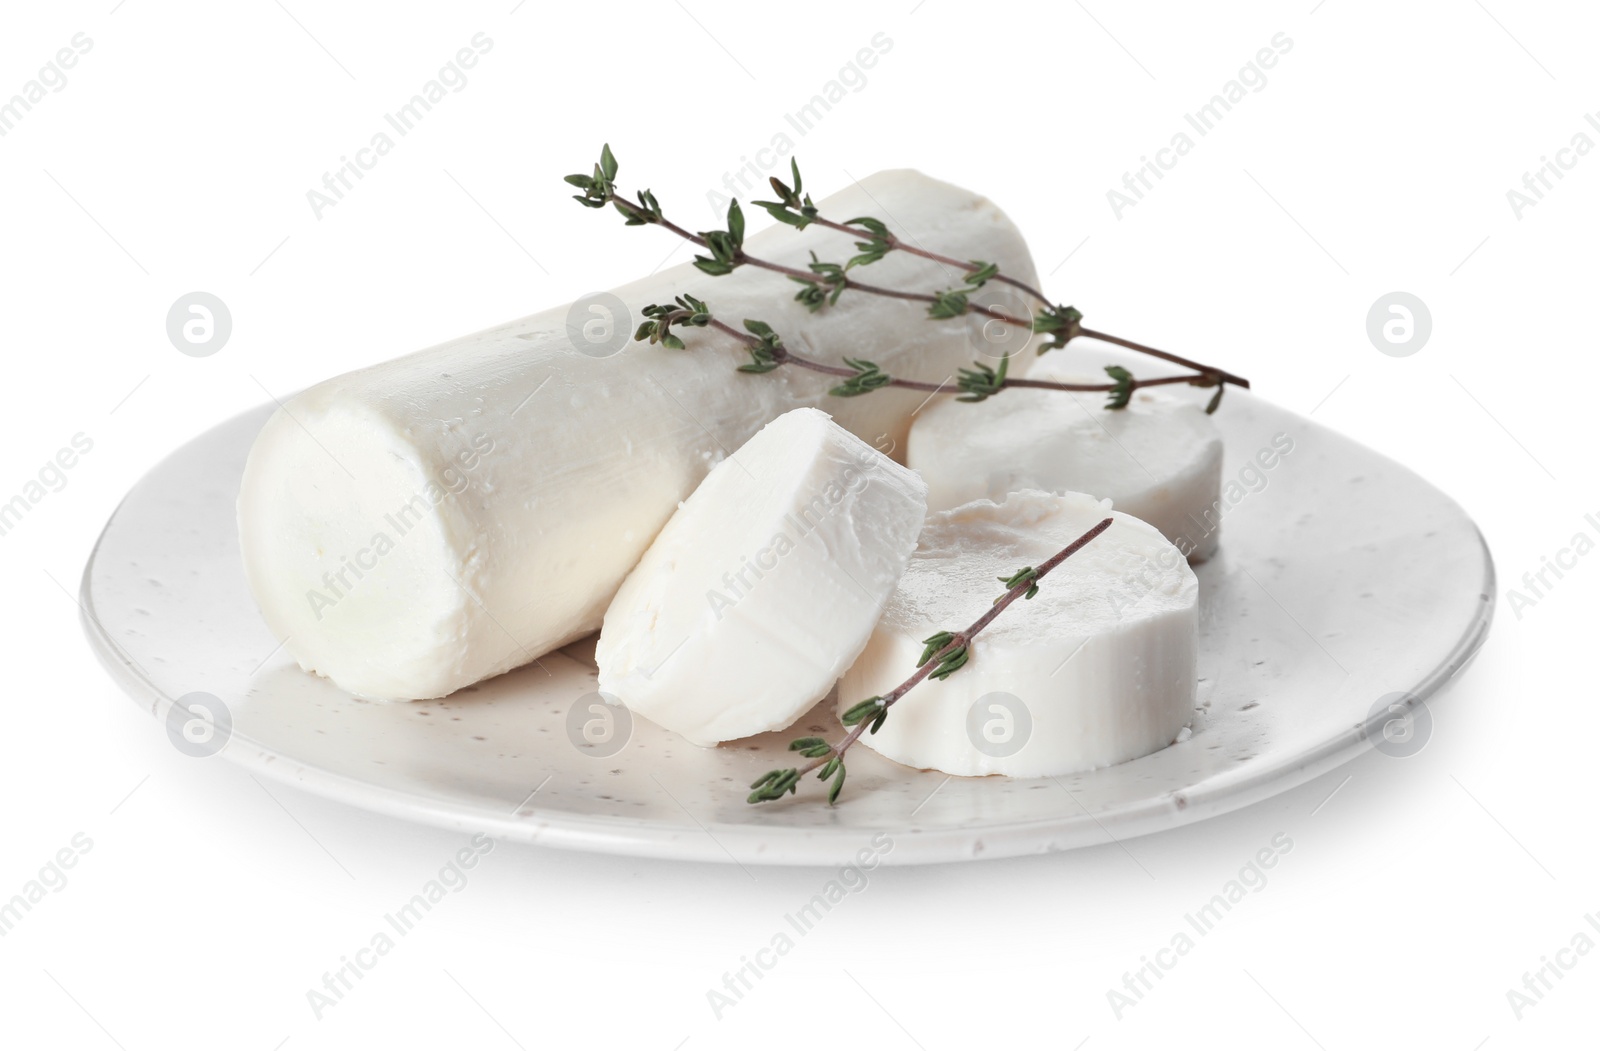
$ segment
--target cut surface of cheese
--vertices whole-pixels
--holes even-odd
[[[1050,492],[1081,492],[1112,500],[1114,508],[1150,523],[1190,558],[1199,562],[1215,553],[1223,507],[1220,498],[1223,446],[1220,432],[1200,406],[1148,388],[1137,390],[1126,409],[1105,410],[1105,394],[1017,388],[974,404],[946,398],[921,410],[910,431],[907,462],[929,482],[931,511],[945,510],[975,499],[1003,500],[1008,493],[1032,489]],[[1105,375],[1074,372],[1069,349],[1039,358],[1026,377],[1070,383],[1105,383]]]
[[[750,359],[745,345],[714,329],[684,329],[687,351],[628,341],[646,306],[691,293],[732,324],[754,317],[772,325],[792,351],[829,363],[868,357],[892,374],[939,379],[969,362],[985,341],[980,316],[930,323],[920,302],[849,293],[814,313],[794,300],[794,282],[748,265],[716,278],[685,264],[615,290],[316,385],[285,402],[266,424],[249,454],[239,499],[240,542],[248,583],[268,626],[299,663],[362,698],[405,700],[438,697],[523,664],[598,629],[610,599],[661,527],[713,466],[778,415],[800,406],[825,406],[839,424],[871,444],[903,451],[906,429],[925,394],[887,388],[861,398],[830,397],[836,377],[792,367],[757,376],[734,371]],[[975,194],[911,171],[881,172],[818,204],[828,216],[879,216],[898,235],[960,257],[996,262],[1008,273],[1032,282],[1036,274],[1021,234],[994,204]],[[813,257],[841,261],[853,253],[853,237],[814,224],[801,232],[780,224],[749,236],[749,253],[803,270]],[[874,266],[874,280],[896,288],[932,288],[948,279],[940,263],[893,251]]]
[[[601,693],[701,746],[786,727],[825,696],[859,654],[907,564],[925,517],[926,488],[919,477],[838,426],[818,409],[801,408],[781,415],[714,469],[662,529],[607,609],[595,653]]]
[[[1114,524],[1045,577],[1033,599],[1013,601],[972,643],[967,664],[943,680],[924,679],[892,707],[878,734],[864,734],[859,742],[902,764],[960,775],[1058,776],[1135,759],[1170,744],[1193,716],[1198,636],[1198,581],[1182,555],[1152,527],[1084,494],[1020,492],[997,504],[983,499],[928,517],[918,547],[869,643],[839,684],[839,711],[892,690],[914,671],[926,639],[938,632],[962,630],[978,618],[1005,588],[996,579],[1045,561],[1109,515]]]

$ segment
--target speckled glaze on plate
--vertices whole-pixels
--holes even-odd
[[[540,662],[434,702],[387,704],[356,701],[327,681],[302,672],[264,625],[244,584],[233,507],[244,458],[270,407],[254,410],[201,435],[151,470],[115,511],[88,562],[82,586],[85,627],[93,647],[114,678],[178,740],[192,700],[174,714],[174,700],[200,692],[226,706],[206,747],[259,773],[353,805],[511,841],[644,856],[753,864],[842,864],[864,848],[897,865],[1060,851],[1153,832],[1239,808],[1303,783],[1368,748],[1390,715],[1385,699],[1418,706],[1465,666],[1488,632],[1494,590],[1492,561],[1476,526],[1453,501],[1408,470],[1330,430],[1232,389],[1216,419],[1228,442],[1224,478],[1239,483],[1223,522],[1220,554],[1197,569],[1203,591],[1198,706],[1189,739],[1133,762],[1057,779],[957,778],[900,767],[864,749],[851,752],[849,783],[839,805],[829,809],[816,782],[780,803],[749,807],[744,786],[768,769],[792,763],[785,745],[798,731],[839,732],[826,701],[789,731],[701,750],[640,718],[608,741],[586,740],[581,725],[595,717],[581,703],[596,690],[591,639],[547,655]],[[1268,471],[1247,466],[1282,433],[1294,448]]]

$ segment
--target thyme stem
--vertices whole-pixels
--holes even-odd
[[[1105,393],[1120,389],[1136,389],[1144,387],[1192,383],[1210,378],[1209,372],[1194,373],[1144,379],[1133,379],[1122,384],[1110,383],[1069,383],[1022,378],[1005,377],[996,381],[996,389],[1015,387],[1064,391]],[[797,367],[824,374],[847,378],[858,375],[857,370],[848,367],[829,365],[797,354],[780,345],[769,351],[777,364],[791,364]],[[950,382],[935,383],[891,377],[883,381],[882,386],[936,393],[951,388]],[[750,347],[763,346],[763,341],[750,333],[741,331],[713,316],[705,325],[727,335]],[[665,316],[664,320],[677,321],[692,316],[688,310],[676,310]]]

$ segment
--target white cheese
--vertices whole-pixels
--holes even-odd
[[[891,708],[879,733],[862,735],[861,743],[902,764],[960,775],[1058,776],[1130,760],[1169,745],[1192,716],[1197,681],[1198,583],[1186,560],[1154,528],[1085,494],[1013,493],[999,506],[984,499],[929,517],[916,551],[866,649],[839,683],[840,712],[869,697],[887,693],[911,674],[929,635],[968,627],[1005,590],[996,578],[1044,561],[1109,515],[1114,524],[1047,576],[1033,599],[1016,601],[974,639],[967,664],[944,680],[925,679]]]
[[[736,325],[747,317],[768,321],[794,351],[837,364],[846,356],[873,359],[889,373],[938,380],[971,361],[984,341],[980,317],[929,322],[923,304],[850,292],[814,314],[793,300],[795,283],[753,266],[714,279],[685,264],[615,290],[611,314],[585,300],[322,383],[289,400],[266,424],[248,458],[239,501],[240,540],[247,579],[268,626],[300,664],[359,696],[384,699],[431,698],[516,667],[597,629],[611,597],[658,531],[716,462],[783,411],[825,404],[838,423],[870,443],[899,450],[922,392],[887,389],[849,400],[827,396],[837,378],[793,368],[755,376],[734,371],[748,356],[741,344],[712,330],[687,330],[688,351],[614,340],[641,322],[643,307],[689,292]],[[1021,235],[996,206],[979,196],[909,170],[878,174],[820,203],[828,216],[876,215],[903,237],[964,259],[992,261],[1030,283],[1036,274]],[[841,263],[855,252],[850,236],[815,225],[801,232],[777,224],[748,238],[750,253],[800,268],[817,256]],[[950,283],[944,266],[896,251],[872,266],[872,281],[895,288],[932,290]]]
[[[923,409],[912,426],[906,461],[929,482],[931,511],[945,510],[981,497],[998,501],[1015,491],[1082,492],[1111,500],[1116,509],[1151,523],[1195,562],[1212,556],[1218,544],[1223,443],[1219,431],[1200,406],[1147,388],[1138,390],[1125,410],[1107,411],[1105,394],[1015,388],[975,404],[946,398]],[[1070,383],[1105,383],[1107,377],[1075,370],[1069,350],[1045,355],[1027,373],[1028,378]]]
[[[787,727],[826,694],[863,648],[917,543],[925,514],[926,487],[915,473],[895,463],[813,409],[795,409],[773,421],[713,470],[660,532],[607,609],[595,653],[601,692],[696,744],[705,745]]]

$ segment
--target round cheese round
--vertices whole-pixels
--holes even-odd
[[[1104,394],[1015,388],[975,404],[947,398],[920,411],[910,431],[906,461],[928,481],[930,510],[945,510],[975,499],[1003,500],[1007,494],[1030,488],[1048,492],[1082,492],[1111,500],[1116,509],[1153,524],[1188,557],[1198,562],[1215,553],[1222,510],[1220,498],[1223,445],[1219,430],[1199,406],[1147,388],[1136,391],[1127,408],[1106,411]],[[1026,376],[1069,383],[1103,383],[1106,377],[1073,372],[1070,360],[1063,354],[1040,359]]]
[[[926,488],[916,474],[887,458],[814,408],[792,410],[769,424],[713,470],[668,522],[623,584],[605,614],[596,652],[601,692],[696,744],[705,745],[787,727],[827,694],[865,644],[917,543],[925,514]]]
[[[839,711],[890,691],[912,674],[930,635],[967,628],[1006,588],[996,579],[1041,564],[1109,515],[1114,524],[1044,578],[1032,600],[1017,599],[975,638],[965,665],[944,680],[925,679],[893,706],[877,734],[863,734],[860,743],[904,765],[960,775],[1057,776],[1131,760],[1171,744],[1192,717],[1196,683],[1199,583],[1183,556],[1155,528],[1085,494],[1026,491],[1010,495],[1000,504],[982,499],[929,517],[915,553],[867,646],[839,684]]]

